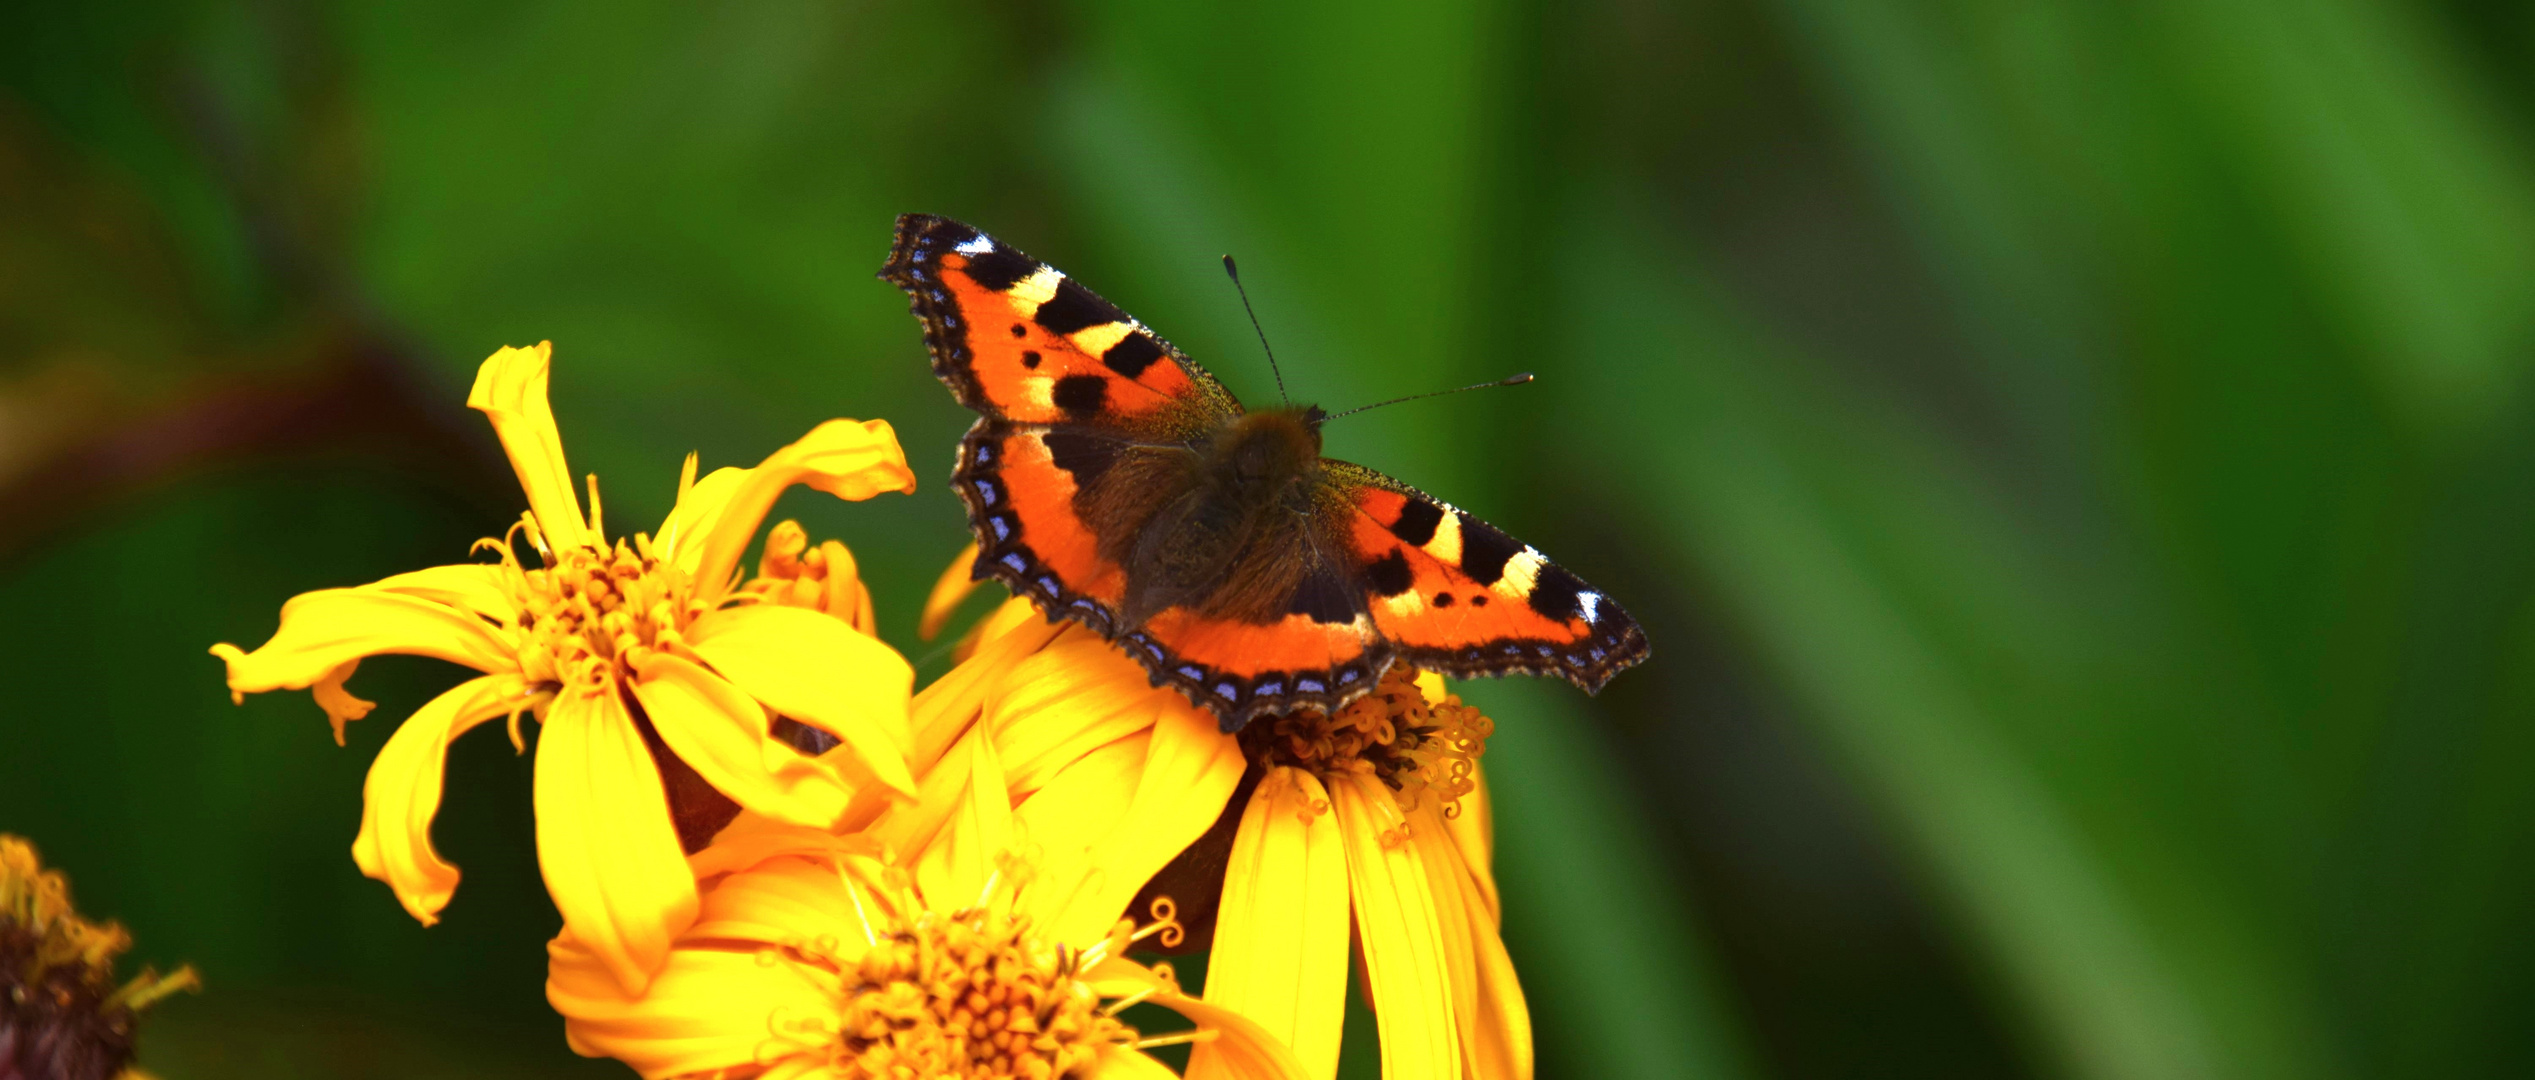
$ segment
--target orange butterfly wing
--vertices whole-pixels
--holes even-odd
[[[1125,572],[1099,553],[1099,537],[1076,510],[1074,496],[1091,478],[1087,471],[1146,444],[1185,443],[1240,412],[1238,403],[1213,377],[1122,311],[1047,265],[960,222],[910,213],[900,217],[892,252],[880,275],[906,292],[923,326],[935,373],[979,418],[963,439],[953,480],[981,546],[975,576],[996,578],[1019,594],[1032,596],[1051,617],[1073,618],[1112,638]]]
[[[893,249],[881,275],[910,294],[912,311],[922,320],[935,372],[962,403],[990,421],[1089,427],[1133,440],[1187,440],[1240,413],[1239,404],[1214,378],[1130,316],[1062,273],[957,221],[926,215],[902,215]]]
[[[1385,475],[1355,464],[1325,459],[1324,526],[1360,564],[1370,620],[1380,635],[1415,666],[1463,678],[1517,673],[1557,676],[1595,693],[1619,671],[1642,660],[1649,652],[1642,630],[1617,604],[1535,550],[1472,516]]]

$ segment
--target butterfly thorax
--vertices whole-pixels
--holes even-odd
[[[1284,617],[1296,584],[1308,568],[1314,490],[1321,477],[1319,409],[1285,408],[1239,414],[1171,458],[1176,468],[1147,478],[1159,486],[1164,497],[1147,501],[1157,510],[1130,532],[1117,553],[1128,578],[1122,622],[1132,627],[1175,605],[1206,616],[1266,625]]]

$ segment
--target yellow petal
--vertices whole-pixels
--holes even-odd
[[[686,485],[655,537],[655,550],[664,561],[689,574],[692,580],[701,560],[712,523],[719,520],[732,495],[742,487],[751,470],[729,467],[714,470],[700,481]],[[695,456],[690,453],[686,469],[691,473],[695,463]]]
[[[973,576],[972,569],[979,551],[979,546],[973,539],[954,559],[934,585],[924,607],[918,631],[920,640],[930,641],[935,638],[959,605],[976,587],[979,579]]]
[[[931,769],[935,761],[980,718],[987,699],[998,691],[1020,661],[1060,635],[1061,627],[1038,620],[1034,632],[1018,632],[992,639],[979,653],[962,662],[918,694],[910,705],[910,729],[914,740],[909,765],[919,773]],[[1013,602],[1027,607],[1028,601],[1016,598]]]
[[[1205,986],[1205,1001],[1248,1017],[1289,1047],[1310,1078],[1329,1080],[1337,1070],[1349,958],[1349,910],[1346,848],[1326,792],[1311,774],[1281,766],[1263,777],[1243,814],[1227,866]],[[1188,1073],[1191,1080],[1228,1074],[1214,1047],[1201,1046],[1193,1052]]]
[[[581,547],[594,542],[582,513],[548,399],[551,343],[543,342],[532,348],[504,347],[481,364],[467,404],[487,415],[508,455],[547,543],[552,548]]]
[[[1476,891],[1469,871],[1439,809],[1425,804],[1405,815],[1407,846],[1423,866],[1426,879],[1435,900],[1432,909],[1444,963],[1444,973],[1452,1002],[1455,1028],[1461,1036],[1465,1067],[1478,1049],[1470,1044],[1477,1038],[1479,1000],[1474,940],[1484,926],[1490,938],[1494,936],[1492,922],[1473,923],[1473,906],[1464,899]]]
[[[728,580],[766,513],[786,488],[800,483],[857,502],[887,491],[912,492],[916,482],[888,422],[832,420],[818,426],[800,440],[775,452],[735,483],[712,520],[695,522],[701,547],[694,572],[697,587],[709,598]],[[680,546],[691,541],[681,536]]]
[[[771,719],[760,704],[719,675],[683,658],[655,652],[645,658],[632,689],[668,748],[719,791],[750,811],[783,821],[819,828],[834,823],[853,793],[826,762],[798,753],[770,736]]]
[[[395,575],[371,584],[370,589],[410,596],[465,611],[507,625],[515,622],[520,608],[510,588],[517,571],[499,564],[457,564],[432,567]]]
[[[1002,859],[1013,847],[1012,810],[1004,776],[989,739],[974,739],[972,752],[968,754],[965,781],[953,802],[954,809],[940,831],[920,854],[914,854],[916,877],[928,905],[937,911],[953,911],[982,904],[988,898],[988,885],[998,879]]]
[[[343,665],[372,655],[405,654],[432,656],[491,673],[517,670],[516,656],[507,637],[467,610],[405,594],[366,587],[318,590],[295,597],[282,608],[280,626],[270,640],[250,654],[224,642],[210,651],[227,662],[227,682],[234,695],[310,687]]]
[[[983,740],[982,735],[960,739],[924,773],[915,798],[891,804],[864,828],[867,835],[904,858],[927,848],[959,807],[972,778],[973,758]]]
[[[718,882],[705,892],[699,917],[683,938],[681,948],[693,943],[739,942],[790,947],[813,945],[844,967],[859,961],[864,950],[888,931],[887,918],[897,912],[887,896],[859,889],[849,893],[844,883],[853,879],[839,874],[836,861],[849,857],[831,851],[814,858],[795,855],[776,856]]]
[[[1090,750],[1148,727],[1164,715],[1198,716],[1202,714],[1174,689],[1152,687],[1146,673],[1133,661],[1094,634],[1074,626],[1013,665],[992,690],[985,706],[1014,790],[1025,793],[1036,789],[1054,772]]]
[[[1015,596],[1009,598],[968,630],[952,650],[953,660],[963,662],[975,654],[981,646],[1015,630],[1034,625],[1049,626],[1052,636],[1054,629],[1029,599]]]
[[[1534,1068],[1533,1037],[1526,1003],[1512,961],[1494,925],[1494,899],[1481,896],[1472,880],[1465,878],[1461,902],[1472,918],[1477,1009],[1474,1029],[1464,1031],[1465,1061],[1472,1080],[1531,1080]]]
[[[1483,765],[1474,761],[1472,765],[1473,789],[1460,798],[1457,813],[1444,819],[1446,826],[1483,900],[1488,924],[1494,926],[1501,924],[1501,908],[1499,894],[1492,870],[1492,807]]]
[[[843,998],[839,977],[821,967],[786,960],[764,963],[756,949],[679,948],[668,957],[645,994],[627,993],[600,955],[567,933],[549,944],[548,1002],[565,1018],[568,1043],[581,1055],[618,1057],[648,1079],[751,1067],[769,1046],[784,1047],[788,1025],[833,1028],[839,1019],[835,1004]]]
[[[696,621],[688,631],[688,646],[725,678],[778,713],[833,734],[853,748],[858,759],[880,783],[911,795],[916,786],[907,765],[908,715],[913,670],[895,650],[831,617],[802,609],[760,604],[713,612]]]
[[[1155,724],[1134,799],[1121,824],[1092,847],[1088,864],[1099,871],[1087,877],[1080,892],[1068,899],[1059,888],[1042,889],[1034,898],[1033,916],[1057,940],[1089,941],[1099,937],[1122,916],[1143,885],[1217,821],[1247,764],[1236,739],[1221,732],[1210,713],[1186,707],[1183,699],[1180,707],[1163,710]]]
[[[1302,1080],[1313,1075],[1305,1070],[1288,1047],[1248,1016],[1214,1003],[1185,996],[1174,983],[1131,961],[1111,957],[1096,965],[1083,976],[1102,996],[1123,996],[1150,991],[1146,1000],[1181,1013],[1214,1036],[1197,1044],[1198,1052],[1208,1058],[1216,1075],[1251,1080]],[[1198,1058],[1192,1057],[1192,1077]]]
[[[1020,799],[1015,811],[1016,822],[1032,843],[1047,850],[1050,855],[1080,863],[1100,839],[1130,820],[1129,813],[1147,757],[1152,735],[1148,730],[1113,742],[1077,759],[1034,793]]]
[[[1443,936],[1424,863],[1407,841],[1407,823],[1388,788],[1367,771],[1334,777],[1328,787],[1346,849],[1351,898],[1378,1026],[1386,1080],[1458,1080],[1462,1064]]]
[[[549,709],[537,751],[533,792],[540,863],[548,889],[562,914],[565,932],[591,950],[629,994],[640,994],[666,956],[671,940],[691,923],[697,911],[697,891],[673,826],[663,784],[644,740],[614,695],[571,693]]]
[[[1071,1075],[1086,1080],[1179,1080],[1170,1068],[1141,1051],[1113,1044],[1103,1044],[1097,1048],[1095,1057]]]
[[[399,726],[373,761],[364,786],[364,807],[360,828],[351,851],[363,874],[389,885],[407,911],[426,926],[433,925],[460,880],[459,869],[443,860],[432,846],[429,831],[442,795],[444,755],[451,742],[474,726],[526,704],[527,688],[516,674],[477,677],[432,699]]]

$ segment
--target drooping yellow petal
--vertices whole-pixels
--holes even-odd
[[[429,833],[442,793],[445,752],[454,739],[482,722],[526,705],[528,690],[515,673],[477,677],[430,700],[397,728],[374,760],[365,780],[363,816],[351,852],[364,875],[388,884],[406,910],[425,926],[434,925],[460,879],[459,869],[443,860],[432,846]]]
[[[1210,713],[1182,706],[1162,711],[1155,722],[1135,797],[1122,822],[1092,847],[1088,862],[1102,872],[1087,876],[1079,893],[1059,904],[1059,890],[1043,890],[1032,913],[1058,940],[1094,940],[1120,917],[1144,884],[1217,821],[1247,765],[1236,739],[1221,732]]]
[[[693,575],[702,596],[712,599],[729,579],[741,555],[779,495],[793,484],[803,484],[857,502],[887,491],[913,492],[916,480],[887,421],[832,420],[818,426],[800,440],[775,452],[736,481],[712,519],[694,522],[701,545]],[[682,547],[691,540],[683,536],[677,541]]]
[[[349,691],[345,683],[356,673],[360,661],[356,659],[340,664],[310,687],[312,699],[327,713],[336,746],[346,745],[345,728],[347,723],[363,718],[376,708],[376,703],[360,698]]]
[[[612,694],[569,694],[549,709],[537,751],[534,791],[539,860],[548,889],[564,918],[564,932],[590,950],[629,994],[640,994],[667,954],[671,940],[691,923],[697,910],[697,891],[671,820],[664,788],[648,748],[630,717]]]
[[[670,954],[645,993],[628,993],[600,954],[566,933],[549,943],[548,1001],[565,1017],[568,1043],[578,1054],[619,1058],[651,1080],[751,1066],[775,1033],[776,1021],[833,1027],[841,989],[839,977],[817,965],[763,961],[756,949],[681,948]]]
[[[1493,925],[1494,900],[1480,894],[1473,879],[1464,878],[1461,901],[1476,930],[1472,938],[1476,1004],[1474,1028],[1463,1031],[1466,1066],[1473,1080],[1531,1080],[1534,1068],[1533,1036],[1525,998],[1508,952]]]
[[[283,605],[280,626],[271,639],[250,654],[224,642],[210,650],[227,663],[227,682],[235,697],[279,689],[303,689],[312,686],[343,665],[371,655],[410,654],[440,658],[488,673],[517,671],[514,649],[507,636],[466,610],[409,595],[365,587],[320,590],[299,595]]]
[[[908,716],[913,670],[895,650],[833,618],[803,609],[760,604],[713,612],[697,620],[688,630],[688,647],[741,690],[781,714],[833,734],[845,742],[880,783],[912,796],[916,786],[908,766]]]
[[[1330,777],[1328,788],[1346,848],[1351,900],[1378,1024],[1386,1080],[1459,1080],[1462,1064],[1444,940],[1425,866],[1408,842],[1408,824],[1388,788],[1368,771]]]
[[[918,631],[920,640],[929,641],[936,637],[960,604],[977,587],[978,579],[973,576],[973,566],[979,551],[979,546],[973,539],[952,561],[933,586],[922,613]]]
[[[576,547],[595,542],[584,518],[547,396],[552,345],[545,341],[532,348],[504,347],[481,364],[467,404],[486,414],[493,425],[550,548]]]
[[[1308,772],[1280,766],[1263,777],[1245,808],[1228,863],[1205,986],[1206,1001],[1250,1018],[1290,1048],[1308,1076],[1321,1080],[1334,1077],[1338,1062],[1349,959],[1349,910],[1346,848],[1326,791]],[[1201,1045],[1193,1053],[1187,1075],[1193,1080],[1232,1075],[1215,1047]]]
[[[751,812],[812,828],[829,826],[841,814],[853,793],[827,762],[800,754],[770,736],[771,719],[759,702],[716,673],[684,659],[656,651],[645,657],[632,688],[668,748],[713,786]]]

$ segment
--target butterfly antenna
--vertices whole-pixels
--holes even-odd
[[[1357,407],[1325,417],[1322,422],[1369,410],[1406,402],[1489,387],[1521,385],[1533,381],[1533,374],[1526,372],[1516,374],[1503,379],[1456,388],[1412,395]]]
[[[1227,254],[1222,257],[1224,267],[1243,303],[1250,320],[1266,354],[1279,389],[1280,398],[1290,406],[1290,397],[1286,392],[1280,369],[1276,363],[1270,347],[1240,280],[1233,255]]]

